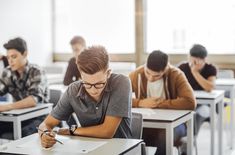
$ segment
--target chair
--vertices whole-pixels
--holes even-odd
[[[143,118],[142,114],[138,113],[132,113],[132,120],[131,124],[132,138],[135,139],[140,139],[142,138],[143,124]],[[146,147],[145,143],[143,141],[141,144],[141,154],[144,155],[148,155],[148,154],[150,155],[155,153],[156,149],[156,147]]]
[[[138,113],[132,113],[132,120],[131,124],[132,138],[135,139],[140,139],[142,138],[143,124],[143,119],[142,114]]]
[[[57,89],[50,89],[49,94],[50,97],[49,102],[54,104],[53,107],[57,105],[55,104],[57,104],[59,100],[62,95],[62,91]],[[60,122],[63,124],[59,125],[65,127],[70,126],[75,124],[79,126],[80,126],[80,124],[77,117],[75,113],[73,113],[69,119],[65,122],[64,121]]]
[[[56,105],[60,98],[62,94],[62,91],[60,90],[54,89],[50,89],[49,92],[49,102],[54,104],[53,107]]]

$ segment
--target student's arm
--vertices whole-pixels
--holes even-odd
[[[200,60],[196,60],[193,62],[192,63],[190,67],[192,74],[193,75],[195,79],[204,90],[209,92],[213,90],[215,88],[215,84],[216,76],[214,75],[210,76],[206,79],[200,74],[200,70],[203,66],[204,64],[205,66],[205,62],[203,62]],[[211,70],[208,70],[208,72],[211,72]]]
[[[102,138],[113,138],[120,123],[122,119],[121,117],[107,116],[105,116],[105,118],[104,123],[103,123],[99,125],[92,126],[86,127],[79,127],[74,131],[73,132],[74,135],[81,136],[91,137]],[[58,133],[64,135],[70,135],[70,133],[69,129],[65,128],[61,128]]]
[[[176,81],[174,88],[175,86],[174,90],[177,96],[176,98],[172,99],[159,99],[159,102],[157,108],[170,109],[187,110],[194,110],[196,106],[196,101],[193,92],[193,90],[185,77],[183,72],[182,72],[178,74],[176,78],[175,76],[175,83]]]
[[[138,107],[147,108],[154,108],[158,105],[156,105],[156,99],[158,98],[143,98],[142,100],[141,95],[139,97],[138,94],[140,94],[140,88],[137,87],[139,87],[138,80],[139,76],[138,78],[138,73],[135,71],[134,71],[130,73],[129,76],[131,82],[132,92],[136,93],[135,94],[135,99],[133,96],[132,99],[132,107],[134,108]]]
[[[192,71],[192,73],[194,77],[202,88],[206,91],[210,92],[211,91],[215,88],[215,84],[216,76],[211,76],[206,79],[197,71]]]
[[[137,107],[146,108],[156,108],[158,104],[156,101],[157,101],[157,98],[153,97],[150,98],[143,99],[139,99],[138,101],[138,105],[134,105]]]
[[[46,148],[52,147],[56,142],[55,137],[55,133],[51,132],[53,131],[51,130],[61,122],[49,114],[43,122],[39,125],[39,129],[38,132],[40,137],[41,143],[42,146]],[[43,131],[45,132],[42,132]]]
[[[112,138],[115,134],[118,127],[122,119],[121,117],[106,116],[104,121],[105,122],[99,125],[87,127],[80,127],[75,130],[74,134],[80,136],[94,137],[101,138]]]
[[[34,97],[33,96],[29,96],[21,100],[10,104],[0,105],[0,112],[3,111],[7,111],[15,109],[20,109],[32,107],[36,106],[36,102],[37,103]]]

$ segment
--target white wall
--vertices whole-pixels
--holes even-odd
[[[7,42],[10,39],[19,36],[26,40],[28,46],[29,56],[28,58],[31,63],[35,63],[39,65],[44,66],[52,63],[52,57],[51,34],[51,0],[0,0],[0,53],[6,54],[6,50],[3,48],[3,44]]]

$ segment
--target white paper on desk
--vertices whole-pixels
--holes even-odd
[[[37,147],[41,146],[39,138],[37,142],[37,140],[31,140],[22,144],[15,146],[18,148],[39,148]],[[70,138],[65,136],[57,135],[56,134],[56,139],[57,139],[62,142],[65,143],[66,143],[66,140],[67,142]],[[56,143],[55,145],[57,145]]]
[[[56,151],[67,153],[87,153],[92,151],[98,148],[107,143],[106,141],[88,141],[77,139],[71,139],[64,136],[57,135],[56,138],[62,142],[64,143],[62,144],[57,143],[51,148],[46,150],[51,151]],[[19,148],[30,148],[30,149],[34,148],[38,148],[39,146],[39,142],[34,140],[27,142],[23,144],[16,146]]]
[[[57,151],[67,153],[87,153],[92,151],[98,148],[107,143],[108,142],[102,141],[88,141],[76,139],[77,140],[73,139],[68,141],[62,145],[57,144],[50,150],[55,151]]]
[[[136,109],[132,109],[132,112],[141,113],[143,115],[147,116],[155,114],[155,111],[153,109],[147,108],[140,108]]]

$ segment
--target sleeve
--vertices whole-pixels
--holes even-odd
[[[110,96],[109,104],[107,110],[106,115],[116,116],[121,117],[130,117],[131,115],[131,86],[130,81],[127,77],[120,75],[120,76],[112,80],[111,84],[112,86],[112,90]]]
[[[175,92],[177,97],[173,99],[168,99],[164,100],[161,104],[158,105],[158,108],[170,109],[187,110],[194,110],[196,106],[196,101],[194,96],[192,87],[190,85],[187,81],[186,77],[184,75],[182,71],[176,78],[175,90],[177,92]]]
[[[208,77],[212,76],[216,76],[217,74],[217,70],[215,66],[211,65],[209,65],[209,67],[207,71]]]
[[[59,120],[68,120],[68,119],[72,113],[73,111],[73,109],[71,105],[70,104],[70,100],[69,100],[70,98],[69,91],[72,89],[68,88],[64,94],[62,96],[55,107],[53,109],[51,112],[51,115],[55,118]]]
[[[187,70],[188,63],[180,63],[180,65],[178,67],[181,71],[186,72]]]
[[[137,99],[138,95],[138,90],[137,86],[138,88],[137,79],[135,77],[135,72],[131,72],[129,75],[130,80],[131,82],[132,92],[135,93],[135,98],[132,98],[132,107],[138,107],[138,106],[140,99]]]
[[[30,95],[31,95],[37,98],[38,100],[38,102],[43,102],[48,100],[47,97],[48,97],[46,92],[48,88],[47,87],[47,81],[44,71],[40,70],[41,69],[37,69],[33,68],[35,69],[31,69],[30,74],[29,72],[30,85],[28,89],[29,96]]]

